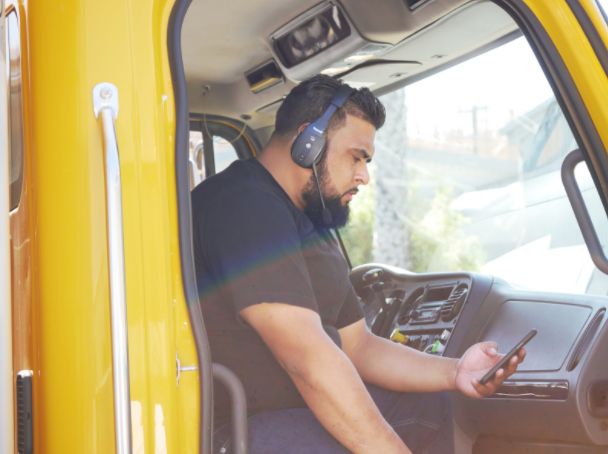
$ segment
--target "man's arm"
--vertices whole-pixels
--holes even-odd
[[[261,336],[278,361],[290,376],[309,407],[325,428],[348,449],[354,453],[365,453],[410,454],[409,450],[382,416],[369,394],[351,361],[336,345],[323,330],[319,315],[312,310],[280,303],[265,303],[247,307],[239,313]]]
[[[460,360],[429,355],[405,346],[377,336],[370,332],[363,319],[339,330],[342,341],[342,348],[357,370],[363,381],[390,390],[402,392],[434,392],[458,389],[470,397],[481,397],[493,394],[506,378],[515,372],[518,364],[522,362],[525,356],[524,348],[511,359],[506,369],[499,369],[494,378],[485,385],[479,384],[479,379],[497,363],[504,356],[497,353],[497,344],[490,342],[477,344],[471,347]]]

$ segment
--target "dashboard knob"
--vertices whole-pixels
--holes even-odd
[[[451,334],[449,330],[444,330],[440,336],[439,340],[442,344],[446,344]]]
[[[404,344],[404,345],[408,343],[409,338],[403,334],[397,329],[395,329],[391,335],[390,340],[394,342]]]
[[[375,268],[366,272],[362,277],[363,282],[367,284],[372,284],[379,283],[383,275],[383,270],[379,268]]]

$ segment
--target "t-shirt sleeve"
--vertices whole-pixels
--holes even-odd
[[[348,290],[336,322],[336,328],[341,329],[354,323],[364,318],[364,313],[356,293],[352,285],[349,285]]]
[[[236,314],[247,307],[265,302],[279,302],[309,308],[319,313],[306,264],[301,251],[301,242],[293,216],[284,202],[271,195],[258,190],[236,193],[225,198],[206,214],[207,219],[200,219],[194,233],[199,236],[200,249],[210,276],[204,280],[199,292],[202,297],[209,292],[218,292],[223,300],[232,302]]]

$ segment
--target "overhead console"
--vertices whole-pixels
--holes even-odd
[[[533,328],[539,332],[526,346],[527,356],[516,372],[492,396],[482,399],[469,398],[458,392],[452,392],[451,397],[456,423],[471,440],[475,441],[473,454],[493,454],[505,452],[556,452],[563,453],[598,452],[595,446],[608,445],[608,333],[606,326],[608,297],[518,290],[499,279],[475,273],[450,273],[416,274],[383,265],[371,264],[355,268],[351,273],[351,281],[365,304],[366,318],[376,334],[427,353],[459,358],[474,344],[487,341],[497,342],[499,353],[506,353]],[[382,296],[387,297],[384,305],[380,304]]]
[[[361,36],[344,10],[336,1],[325,1],[303,13],[270,35],[270,46],[277,59],[280,63],[285,74],[290,79],[301,80],[311,75],[324,71],[329,74],[341,73],[356,64],[377,56],[392,46],[390,44],[370,41]]]

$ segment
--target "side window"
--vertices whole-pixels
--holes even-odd
[[[225,123],[219,123],[224,126],[218,127],[218,123],[210,123],[206,129],[202,121],[192,121],[191,125],[198,129],[191,128],[190,135],[190,151],[189,155],[190,175],[190,184],[191,190],[208,176],[218,173],[225,169],[234,161],[243,157],[247,157],[251,154],[249,143],[243,134],[240,134],[240,130],[233,126],[226,127]],[[224,135],[224,131],[233,135]],[[240,146],[240,154],[236,149]]]
[[[21,197],[24,167],[23,148],[22,85],[21,64],[21,55],[19,22],[15,12],[10,12],[6,19],[6,45],[9,62],[7,66],[7,81],[10,89],[8,98],[9,106],[9,126],[10,168],[10,209],[11,211],[18,207]]]
[[[204,178],[205,172],[203,154],[203,140],[202,133],[198,131],[190,131],[189,150],[189,159],[190,181],[190,190],[197,186]]]
[[[234,161],[239,159],[237,155],[236,151],[232,144],[227,140],[223,138],[218,136],[214,136],[213,139],[214,144],[215,168],[216,173],[220,172],[225,169]]]
[[[547,291],[608,294],[608,279],[596,270],[590,258],[561,181],[561,166],[566,155],[579,147],[546,79],[526,39],[518,39],[451,68],[381,97],[387,112],[386,124],[376,135],[376,153],[372,163],[370,183],[352,204],[352,217],[343,234],[354,266],[368,262],[387,263],[417,272],[476,271],[501,277],[515,287]],[[577,167],[577,177],[602,243],[607,245],[608,221],[597,191],[585,163]]]

